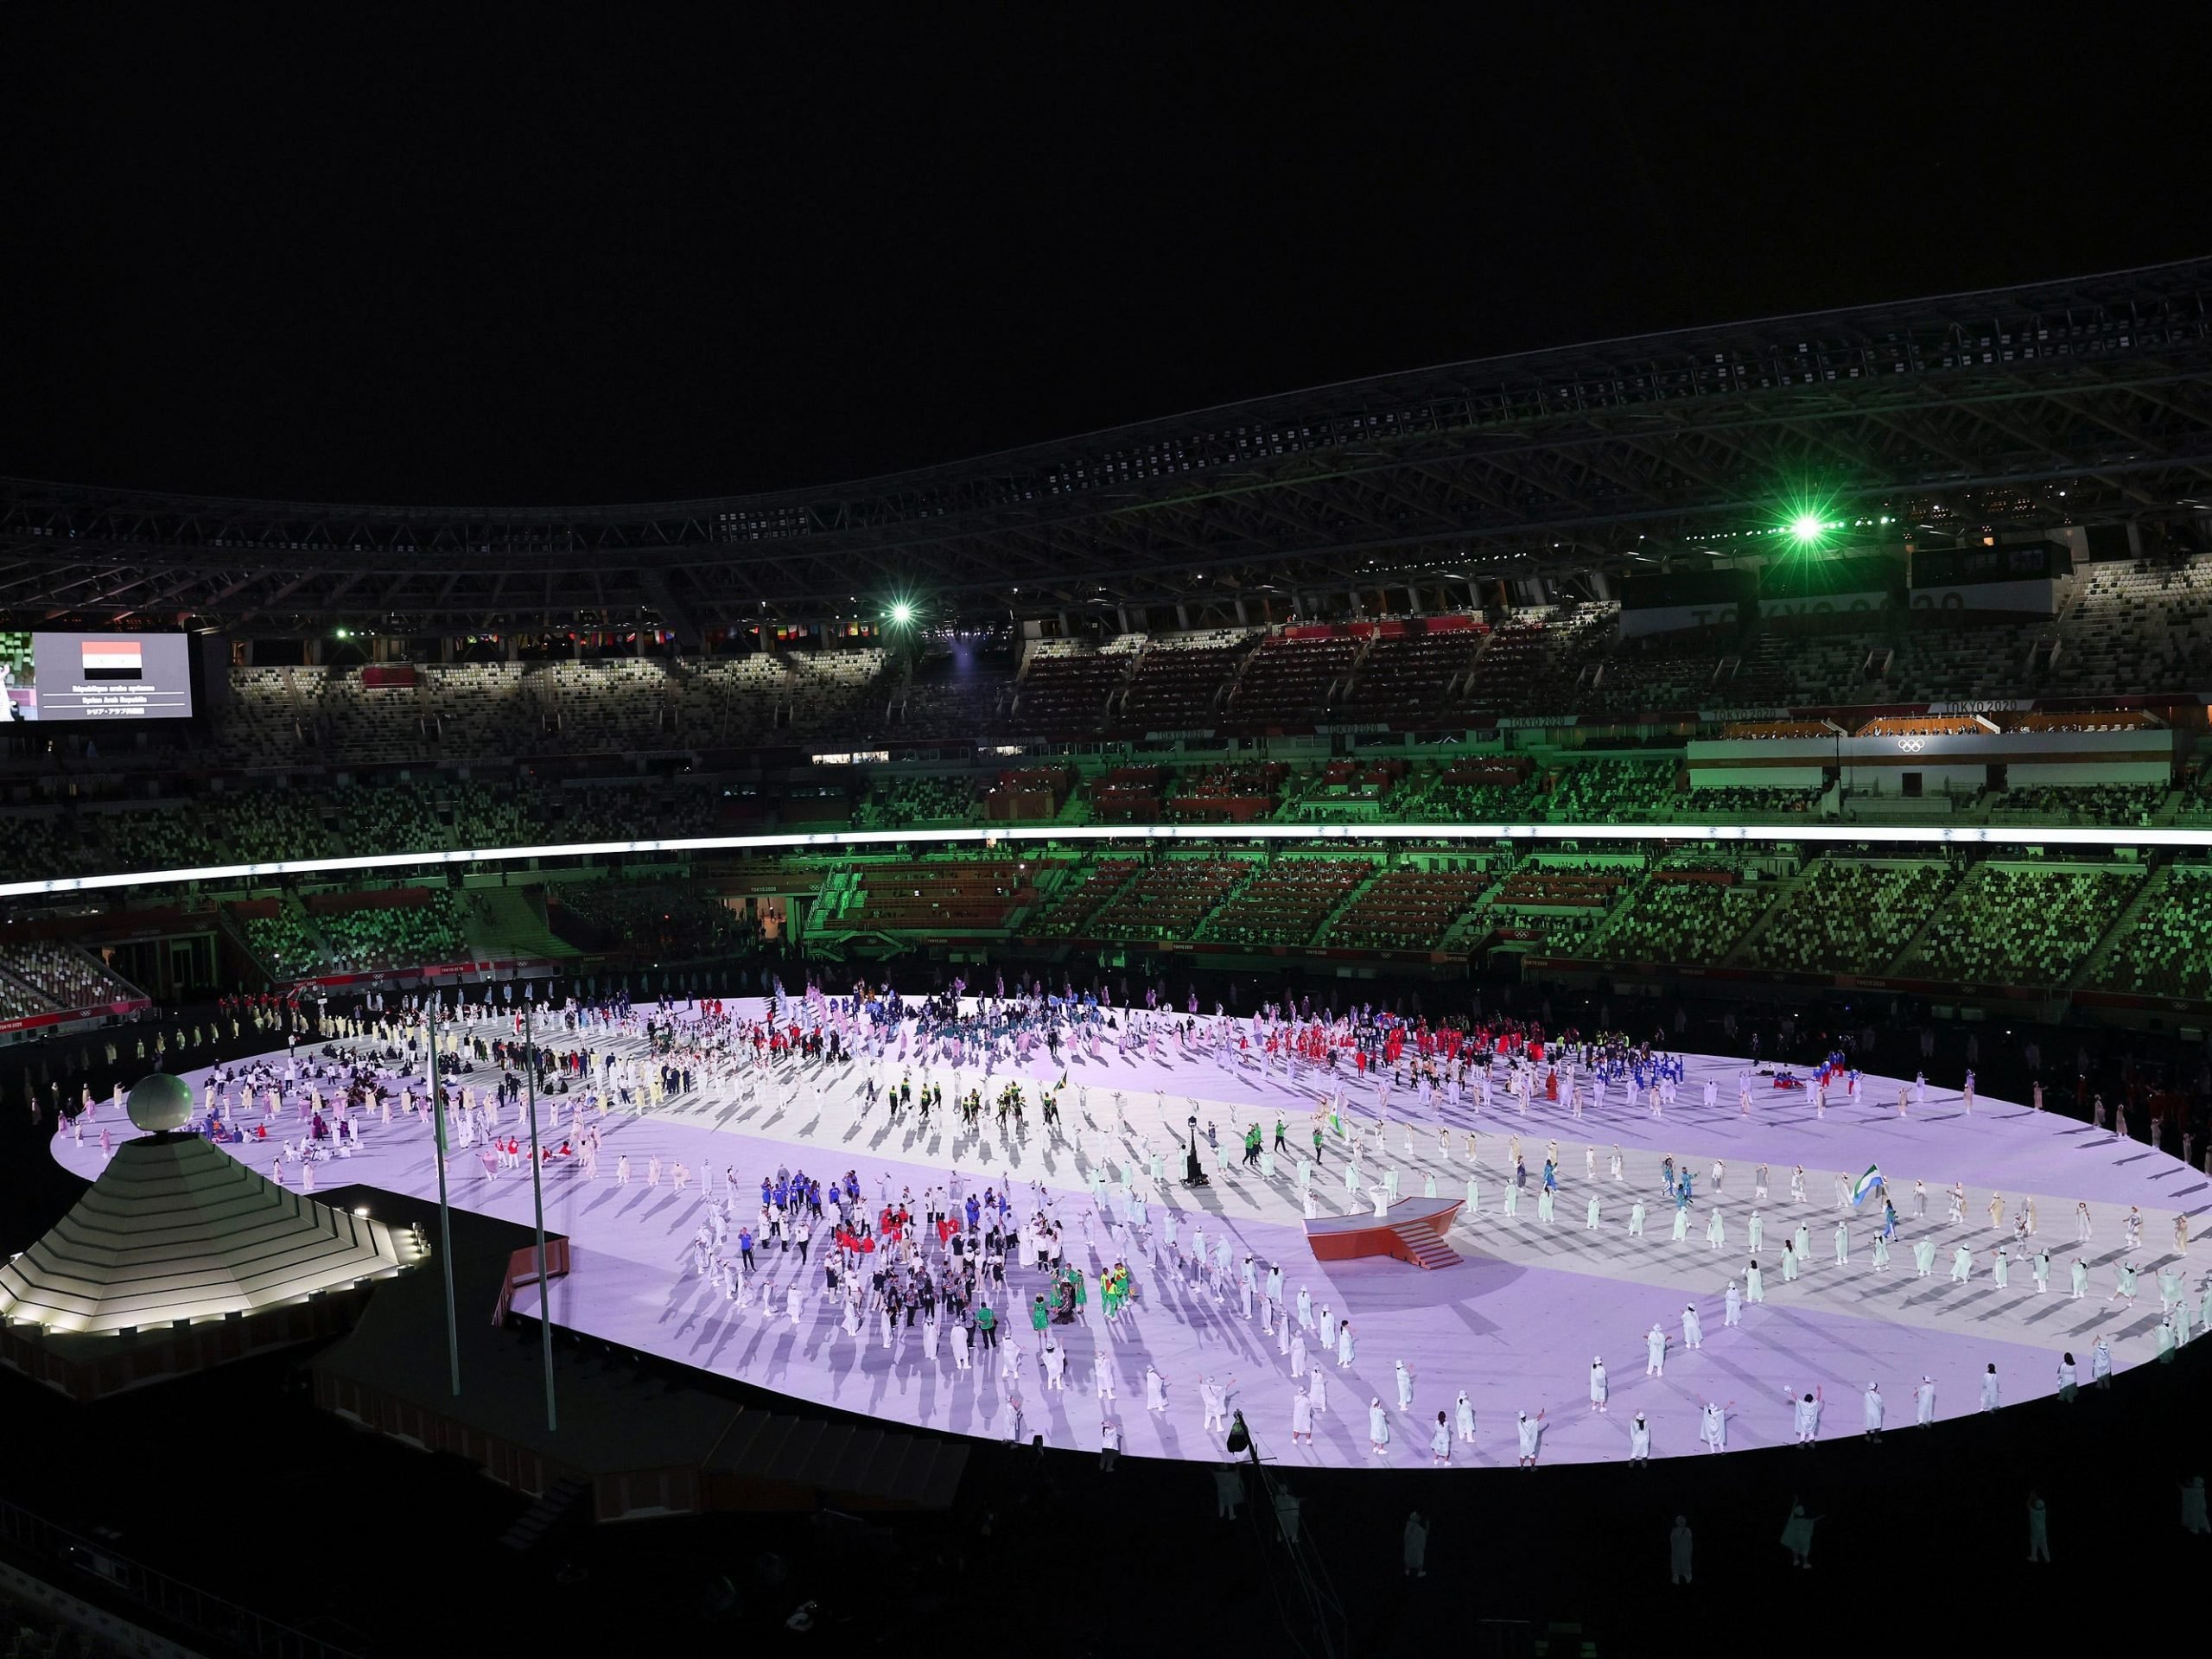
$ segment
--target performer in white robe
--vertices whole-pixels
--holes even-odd
[[[1662,1326],[1656,1322],[1647,1335],[1647,1376],[1662,1376],[1668,1338]]]
[[[1604,1413],[1606,1409],[1609,1389],[1607,1375],[1600,1357],[1593,1357],[1590,1376],[1589,1387],[1590,1404],[1594,1410]]]
[[[1863,1397],[1863,1417],[1865,1436],[1870,1441],[1879,1442],[1884,1424],[1884,1402],[1876,1382],[1870,1381]]]
[[[1801,1568],[1808,1567],[1815,1522],[1819,1517],[1808,1516],[1802,1504],[1794,1504],[1781,1537],[1781,1542],[1791,1554],[1793,1564]]]
[[[1476,1422],[1474,1410],[1465,1391],[1462,1390],[1459,1394],[1455,1406],[1455,1420],[1458,1438],[1463,1442],[1472,1443],[1475,1439]]]
[[[1820,1416],[1824,1404],[1824,1386],[1795,1399],[1785,1395],[1785,1401],[1792,1405],[1793,1426],[1797,1444],[1808,1446],[1817,1441]]]
[[[1517,1429],[1520,1467],[1532,1468],[1535,1466],[1540,1450],[1541,1435],[1546,1410],[1541,1410],[1533,1418],[1524,1412],[1517,1414]]]

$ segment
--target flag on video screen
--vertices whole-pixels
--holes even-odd
[[[137,641],[105,641],[87,639],[81,644],[82,677],[88,680],[136,681],[143,677],[143,649]]]

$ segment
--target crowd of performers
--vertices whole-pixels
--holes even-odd
[[[1664,1046],[1503,1020],[1427,1023],[1363,1007],[1339,1013],[1285,1001],[1241,1017],[1147,1002],[1135,1008],[999,980],[994,992],[909,1000],[887,988],[776,997],[758,1014],[710,999],[655,1007],[616,996],[554,1005],[486,997],[437,1010],[438,1093],[450,1150],[480,1158],[486,1180],[527,1159],[525,1103],[537,1103],[541,1159],[596,1181],[604,1120],[699,1097],[790,1096],[854,1061],[861,1114],[951,1115],[980,1143],[991,1116],[1002,1141],[1025,1141],[1033,1103],[1040,1132],[1065,1140],[1128,1124],[1122,1092],[1068,1083],[1068,1068],[1115,1052],[1170,1065],[1254,1069],[1313,1104],[1294,1147],[1284,1111],[1240,1126],[1237,1160],[1273,1179],[1281,1154],[1307,1216],[1325,1160],[1339,1159],[1344,1193],[1384,1208],[1400,1194],[1389,1147],[1394,1106],[1407,1155],[1431,1131],[1443,1165],[1459,1150],[1442,1108],[1525,1115],[1538,1099],[1579,1119],[1614,1107],[1663,1118],[1687,1076]],[[1093,1159],[1089,1197],[968,1179],[956,1168],[923,1192],[780,1167],[746,1193],[737,1173],[645,1160],[645,1185],[699,1185],[707,1203],[682,1269],[742,1316],[807,1324],[810,1313],[901,1360],[912,1343],[932,1365],[947,1346],[955,1374],[995,1356],[1018,1425],[1031,1364],[1046,1389],[1065,1389],[1071,1356],[1061,1327],[1090,1320],[1095,1300],[1109,1341],[1147,1305],[1133,1262],[1188,1295],[1191,1309],[1256,1321],[1295,1386],[1287,1425],[1294,1442],[1312,1445],[1315,1417],[1331,1410],[1328,1372],[1353,1366],[1358,1342],[1351,1319],[1239,1249],[1225,1228],[1161,1201],[1166,1175],[1156,1147],[1147,1171]],[[321,1044],[213,1069],[194,1127],[216,1139],[272,1143],[276,1177],[313,1188],[316,1164],[358,1151],[364,1135],[428,1117],[431,1010],[421,998],[378,999],[319,1016]],[[1815,1267],[1811,1222],[1778,1227],[1776,1255],[1766,1255],[1770,1169],[1756,1165],[1740,1202],[1723,1162],[1664,1157],[1656,1192],[1630,1186],[1618,1143],[1602,1160],[1593,1141],[1581,1155],[1582,1228],[1595,1232],[1624,1209],[1627,1236],[1643,1238],[1654,1205],[1670,1218],[1671,1243],[1726,1254],[1738,1203],[1745,1256],[1721,1295],[1725,1326],[1765,1300],[1764,1259],[1789,1282]],[[1487,1174],[1481,1133],[1464,1128],[1465,1221],[1516,1223],[1531,1190],[1536,1222],[1556,1225],[1572,1180],[1554,1138],[1532,1174],[1522,1135],[1506,1134],[1497,1175]],[[1885,1273],[1905,1223],[1928,1217],[1926,1183],[1900,1196],[1873,1169],[1834,1178],[1833,1267]],[[2009,1207],[1993,1192],[1986,1205],[1993,1241],[1954,1245],[1949,1280],[2011,1289],[2016,1267],[2045,1294],[2055,1267],[2031,1197]],[[2212,1321],[2212,1274],[2189,1297],[2187,1217],[2176,1217],[2172,1258],[2157,1270],[2162,1358]],[[1838,1054],[1808,1074],[1746,1065],[1735,1079],[1740,1114],[1765,1090],[1801,1090],[1818,1116],[1831,1098],[1862,1103],[1866,1080]],[[1411,1370],[1395,1363],[1395,1410],[1368,1402],[1370,1451],[1389,1457],[1398,1417],[1428,1423]],[[1474,1410],[1464,1390],[1434,1414],[1427,1450],[1439,1465],[1475,1438]],[[2141,1269],[2142,1216],[2130,1209],[2109,1299],[2133,1305]],[[2088,1294],[2089,1211],[2079,1204],[2063,1283],[2075,1300]],[[1091,1376],[1109,1452],[1121,1444],[1113,1368],[1102,1347]],[[1202,1375],[1192,1390],[1206,1429],[1223,1429],[1236,1380]],[[1799,1440],[1816,1438],[1825,1397],[1818,1389],[1785,1402]],[[1535,1462],[1547,1420],[1544,1411],[1516,1414],[1518,1460]],[[1732,1401],[1699,1407],[1698,1440],[1722,1449]],[[1662,1373],[1674,1339],[1659,1323],[1644,1338],[1648,1372]],[[1145,1408],[1169,1410],[1170,1379],[1146,1365]],[[1591,1365],[1590,1409],[1606,1410],[1610,1381],[1601,1355]],[[1904,1115],[1928,1103],[1924,1077],[1900,1085],[1894,1109]],[[1910,1245],[1915,1274],[1932,1277],[1937,1246],[1923,1234]],[[1042,1055],[1064,1069],[1057,1084],[1012,1074]],[[1631,1459],[1649,1457],[1651,1430],[1641,1415],[1627,1426]],[[2110,1376],[2112,1350],[2101,1337],[2088,1361],[2093,1385]],[[1948,1225],[1966,1224],[1965,1186],[1944,1189]],[[1872,1382],[1863,1404],[1867,1433],[1879,1433],[1885,1406]],[[1924,1377],[1913,1392],[1918,1421],[1932,1421],[1935,1384]],[[1683,1348],[1703,1343],[1694,1301],[1680,1316]],[[1793,1210],[1811,1201],[1800,1165],[1786,1179]],[[1232,1157],[1211,1123],[1203,1135],[1224,1173]],[[2058,1364],[2062,1396],[2079,1381],[2070,1352]],[[1983,1408],[1998,1403],[1994,1366],[1981,1382]],[[634,1179],[627,1154],[614,1160],[616,1185]],[[1854,1223],[1871,1230],[1866,1251],[1854,1249]],[[1025,1322],[1033,1352],[1007,1340]],[[80,1141],[96,1111],[70,1119]],[[955,1074],[950,1105],[938,1067]]]
[[[933,1365],[947,1348],[953,1373],[969,1372],[982,1355],[999,1351],[1012,1320],[1027,1321],[1044,1387],[1065,1389],[1069,1353],[1052,1329],[1090,1320],[1095,1276],[1098,1313],[1109,1335],[1122,1328],[1140,1295],[1130,1265],[1148,1226],[1149,1205],[1124,1184],[1109,1193],[1103,1213],[1087,1205],[1073,1224],[1061,1218],[1058,1197],[1033,1182],[1017,1200],[1012,1182],[972,1184],[956,1168],[918,1196],[880,1175],[869,1194],[855,1170],[829,1181],[784,1166],[760,1179],[758,1192],[741,1195],[735,1173],[726,1170],[721,1192],[711,1192],[687,1255],[684,1273],[723,1299],[732,1317],[787,1320],[794,1328],[832,1318],[849,1339],[887,1350],[895,1364],[913,1344]],[[1017,1388],[1024,1373],[1021,1351],[1007,1347],[998,1363]]]

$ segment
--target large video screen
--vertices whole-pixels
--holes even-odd
[[[188,717],[193,712],[189,639],[182,633],[101,632],[0,632],[0,690],[5,690],[9,716],[16,720],[106,721]]]

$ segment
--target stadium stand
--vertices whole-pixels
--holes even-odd
[[[1673,763],[1609,759],[1581,763],[1563,774],[1549,798],[1549,814],[1554,820],[1644,822],[1667,815],[1675,803],[1678,767]]]
[[[454,961],[467,955],[462,919],[457,900],[448,892],[402,888],[402,893],[424,895],[419,902],[320,909],[314,917],[327,947],[319,971],[348,973]]]
[[[1719,963],[1763,912],[1774,896],[1765,889],[1724,881],[1660,877],[1645,885],[1629,901],[1595,943],[1598,953],[1607,960],[1702,965]]]
[[[2103,785],[2023,787],[2010,789],[1993,798],[1990,804],[1993,813],[2031,816],[2037,823],[2150,825],[2169,791],[2161,785]]]
[[[880,781],[855,812],[855,823],[867,829],[895,829],[919,825],[945,825],[967,822],[974,817],[977,804],[968,779],[963,778],[913,777]]]
[[[1177,785],[1167,803],[1170,819],[1186,822],[1249,822],[1272,817],[1279,803],[1290,769],[1281,763],[1249,763],[1210,766]]]
[[[243,918],[245,939],[255,957],[271,975],[280,979],[307,976],[319,971],[327,957],[323,946],[304,912],[295,905],[287,904],[270,913],[248,916]]]
[[[1206,920],[1198,937],[1256,946],[1305,944],[1335,910],[1375,873],[1375,865],[1369,860],[1286,857],[1268,863]]]
[[[1000,930],[1007,926],[1015,911],[1034,900],[1035,867],[1010,858],[990,855],[861,863],[842,886],[836,914],[840,925],[859,928]]]
[[[723,954],[741,954],[757,940],[757,928],[717,895],[687,883],[613,880],[564,884],[553,893],[552,916],[556,931],[572,943],[598,950],[677,961]]]
[[[1211,728],[1220,718],[1220,703],[1249,647],[1249,636],[1241,630],[1205,632],[1154,640],[1141,655],[1122,703],[1119,723],[1133,730],[1175,730]]]
[[[1030,917],[1026,931],[1046,937],[1083,936],[1090,919],[1144,865],[1141,857],[1104,857],[1084,863],[1067,874]]]
[[[1993,862],[1980,865],[1959,884],[1896,968],[1901,976],[1939,981],[2025,986],[2053,990],[2063,988],[2133,895],[2143,874],[2136,868],[2033,868]]]
[[[1009,723],[1017,730],[1040,734],[1103,728],[1111,715],[1113,702],[1147,642],[1142,635],[1125,635],[1103,649],[1062,641],[1044,643],[1029,658],[1014,701]]]
[[[1251,728],[1302,726],[1325,717],[1332,690],[1351,672],[1366,642],[1361,636],[1332,628],[1300,628],[1273,633],[1265,638],[1248,662],[1229,696],[1228,713],[1239,726]]]
[[[1252,861],[1229,858],[1170,858],[1150,865],[1094,915],[1083,931],[1087,937],[1141,940],[1187,939],[1194,936],[1200,922],[1261,867]]]
[[[1434,822],[1512,822],[1539,812],[1544,800],[1542,786],[1524,759],[1505,760],[1458,762],[1437,771],[1428,786],[1402,808],[1403,816],[1412,820]]]
[[[1878,862],[1823,859],[1808,867],[1789,887],[1766,923],[1746,942],[1739,958],[1747,965],[1761,969],[1806,973],[1880,974],[1886,970],[1941,903],[1955,879],[1948,868],[1927,861]]]
[[[1388,624],[1370,644],[1339,709],[1341,718],[1356,722],[1383,722],[1400,728],[1414,728],[1449,714],[1488,631],[1472,617],[1452,617],[1414,631],[1401,631]]]
[[[2099,950],[2083,982],[2090,989],[2204,1001],[2212,999],[2212,951],[2206,947],[2212,936],[2212,866],[2171,866],[2153,874],[2145,892]]]
[[[1817,807],[1822,791],[1817,788],[1791,789],[1773,786],[1718,785],[1694,785],[1678,798],[1681,807],[1692,818],[1710,815],[1723,817],[1755,815],[1762,818],[1810,812]]]
[[[1330,921],[1318,941],[1323,945],[1351,950],[1430,950],[1438,948],[1451,928],[1493,884],[1491,876],[1480,872],[1402,867],[1381,874]]]
[[[139,994],[99,959],[73,945],[28,942],[0,944],[0,1003],[10,1005],[5,1017],[13,1018],[40,1012],[86,1008],[130,1000]]]

